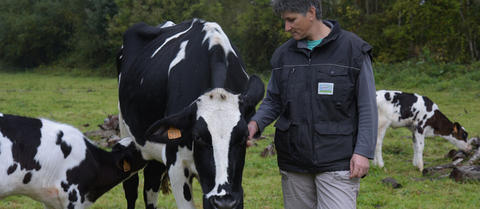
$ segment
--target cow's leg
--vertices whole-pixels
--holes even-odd
[[[414,154],[413,161],[413,165],[419,168],[420,171],[423,171],[423,159],[424,141],[424,135],[419,133],[417,130],[415,130],[412,137],[413,141]]]
[[[176,163],[175,165],[170,168],[168,172],[172,188],[172,191],[174,195],[178,208],[187,209],[195,209],[193,199],[192,188],[192,184],[189,178],[192,175],[190,170],[186,168],[180,163]]]
[[[378,129],[377,140],[373,164],[378,166],[380,167],[384,167],[384,163],[382,155],[382,151],[383,141],[386,131],[390,125],[390,124],[388,121],[388,119],[380,119],[378,122]]]
[[[144,198],[145,204],[147,209],[156,209],[158,198],[159,190],[161,182],[161,178],[164,172],[166,172],[166,166],[163,164],[157,161],[149,161],[148,165],[145,167],[144,172]]]
[[[135,207],[135,203],[138,196],[138,192],[137,190],[139,182],[138,174],[136,174],[131,177],[123,182],[123,187],[126,199],[127,199],[127,208],[130,209],[134,209]]]

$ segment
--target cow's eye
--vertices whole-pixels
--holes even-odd
[[[198,143],[199,145],[208,146],[212,146],[204,140],[201,136],[195,135],[194,138],[195,143]]]

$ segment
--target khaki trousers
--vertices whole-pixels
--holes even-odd
[[[359,178],[349,179],[350,171],[341,171],[327,172],[316,174],[308,174],[288,172],[281,170],[284,205],[285,209],[356,209],[356,201],[358,194],[360,182]]]

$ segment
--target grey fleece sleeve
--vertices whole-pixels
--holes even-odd
[[[260,106],[256,113],[251,120],[256,121],[259,129],[259,132],[255,135],[258,136],[262,131],[263,133],[264,128],[277,119],[282,109],[280,94],[279,85],[278,87],[278,82],[275,75],[279,69],[273,69],[270,79],[267,86],[267,91],[266,96]]]
[[[371,61],[369,55],[365,55],[364,59],[359,75],[357,85],[357,107],[359,116],[358,125],[358,131],[357,140],[354,152],[355,153],[373,160],[377,137],[378,120],[376,100],[376,91],[374,78]]]

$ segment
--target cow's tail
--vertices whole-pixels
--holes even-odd
[[[118,104],[118,108],[119,112],[118,117],[119,122],[120,138],[130,137],[131,136],[127,128],[124,119],[123,121],[123,117],[121,113],[120,104]]]

